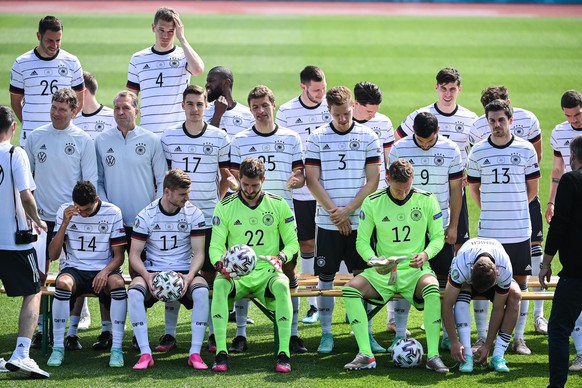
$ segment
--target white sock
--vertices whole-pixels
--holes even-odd
[[[473,308],[478,337],[479,338],[486,338],[487,336],[488,318],[489,300],[473,300]]]
[[[145,354],[152,354],[148,337],[148,321],[147,314],[144,303],[145,295],[146,291],[144,287],[140,286],[134,286],[129,288],[128,295],[129,315],[130,319],[136,339],[142,355]]]
[[[70,301],[72,293],[71,291],[64,290],[57,288],[55,290],[55,297],[53,301],[52,308],[53,330],[53,335],[54,347],[64,347],[64,337],[66,325],[70,314]]]
[[[369,303],[365,302],[364,301],[366,308],[366,312],[369,313],[375,308],[375,306]],[[368,326],[368,330],[369,334],[373,334],[372,327],[372,319],[369,319]]]
[[[573,340],[577,355],[581,355],[582,353],[582,314],[581,314],[576,321],[574,329],[571,334]]]
[[[125,324],[127,312],[127,293],[125,287],[117,289],[111,290],[111,304],[110,311],[112,330],[112,348],[122,348],[122,343],[124,335]]]
[[[193,305],[191,317],[191,324],[192,336],[189,354],[199,354],[202,344],[204,338],[209,311],[208,287],[204,285],[194,285],[191,295],[193,301]]]
[[[249,299],[244,298],[234,303],[236,319],[237,334],[235,335],[246,337],[246,327],[248,314],[249,304]]]
[[[176,331],[179,313],[180,308],[181,304],[177,301],[171,302],[165,302],[165,334],[172,335],[175,339],[176,335]]]
[[[31,343],[31,339],[30,339],[26,337],[18,337],[16,343],[16,347],[11,358],[12,359],[16,358],[19,359],[25,359],[29,357],[29,352]]]
[[[464,292],[460,292],[453,309],[454,316],[459,338],[459,339],[465,350],[465,355],[471,355],[471,324],[472,326],[470,308],[471,294]]]
[[[499,331],[498,335],[497,335],[493,352],[493,356],[499,356],[503,357],[509,345],[509,343],[511,339],[511,335],[503,332]]]
[[[90,318],[90,311],[88,307],[88,298],[85,297],[84,300],[83,307],[82,305],[82,310],[80,314],[81,317],[85,317]]]
[[[102,326],[102,332],[108,331],[111,332],[112,330],[112,322],[110,321],[103,321],[101,322]]]
[[[527,318],[529,307],[529,300],[522,300],[521,302],[519,314],[515,328],[514,333],[514,339],[523,339],[524,335]],[[522,291],[527,291],[527,284],[520,284],[519,286]]]
[[[394,300],[390,300],[387,304],[387,319],[386,323],[389,324],[394,318],[394,305],[395,301]]]
[[[407,300],[403,299],[396,299],[394,305],[394,313],[396,328],[396,334],[394,335],[405,338],[406,336],[406,332],[409,313],[411,305]]]
[[[539,268],[543,258],[543,251],[541,245],[532,245],[531,250],[532,272],[532,277],[537,278],[539,274],[540,268]],[[534,304],[534,318],[541,317],[545,316],[543,311],[544,305],[544,300],[535,300],[533,304]],[[543,291],[543,288],[539,287],[532,287],[532,291]]]
[[[335,297],[326,297],[320,296],[319,298],[318,296],[319,315],[322,330],[322,334],[331,333],[332,316],[334,308],[335,301]],[[318,284],[318,288],[323,290],[326,289],[333,289],[333,281],[323,281],[319,278]]]
[[[298,316],[300,305],[300,301],[299,297],[294,296],[296,297],[291,297],[292,305],[292,309],[293,313],[292,318],[291,332],[291,336],[298,336]]]
[[[71,315],[70,317],[69,328],[67,333],[67,337],[70,336],[76,336],[78,333],[78,325],[80,320],[80,316]]]

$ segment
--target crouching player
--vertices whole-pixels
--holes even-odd
[[[410,163],[403,159],[398,159],[390,165],[387,176],[389,187],[375,192],[365,199],[361,208],[356,248],[361,257],[368,261],[368,265],[372,266],[353,278],[343,289],[343,296],[347,314],[358,344],[359,352],[354,360],[343,367],[351,370],[375,368],[376,362],[371,350],[368,332],[368,320],[362,299],[368,300],[374,303],[387,303],[394,294],[399,293],[419,310],[424,310],[424,322],[428,347],[426,368],[441,373],[449,372],[438,353],[441,319],[440,295],[437,278],[427,262],[441,250],[444,244],[444,234],[441,211],[437,199],[433,194],[413,188],[414,169]],[[375,228],[378,238],[375,252],[370,244],[371,237]],[[398,262],[388,256],[405,256],[404,260]],[[429,237],[429,244],[425,244],[427,233]]]
[[[214,283],[211,312],[217,346],[216,357],[212,370],[216,372],[226,372],[228,368],[228,355],[226,341],[226,332],[229,312],[235,302],[251,293],[268,308],[275,311],[279,341],[278,354],[275,371],[282,373],[290,372],[289,349],[292,315],[292,308],[288,277],[284,275],[281,269],[284,264],[298,252],[299,248],[293,213],[285,200],[281,197],[262,191],[262,185],[265,180],[265,165],[259,158],[246,158],[240,165],[240,191],[235,195],[227,197],[217,205],[214,212],[212,236],[209,251],[211,261],[219,273]],[[249,274],[239,279],[222,265],[221,257],[226,247],[242,243],[250,246],[261,260],[257,262],[256,268]]]
[[[129,299],[129,314],[134,333],[142,355],[132,369],[138,370],[145,369],[154,365],[148,338],[148,323],[146,309],[154,305],[158,300],[152,296],[152,281],[156,274],[162,271],[172,270],[181,274],[185,285],[180,302],[188,309],[192,310],[191,324],[192,336],[188,365],[195,369],[204,370],[207,366],[200,357],[200,352],[208,317],[208,285],[202,276],[198,274],[204,262],[205,224],[203,212],[188,201],[190,192],[191,180],[187,173],[178,169],[172,169],[166,173],[163,184],[163,195],[144,208],[137,216],[133,227],[132,242],[129,257],[130,265],[138,275],[131,282],[128,293]],[[141,255],[145,247],[146,261],[142,262]]]
[[[443,320],[451,341],[451,354],[454,360],[461,363],[459,368],[460,372],[473,372],[473,356],[471,348],[471,314],[469,305],[472,298],[476,296],[483,296],[493,302],[493,308],[489,324],[486,341],[476,350],[480,357],[477,361],[478,364],[486,364],[491,347],[495,339],[495,345],[489,367],[498,372],[509,372],[504,356],[517,320],[521,299],[521,291],[516,282],[512,280],[513,275],[510,259],[503,247],[497,240],[484,238],[473,238],[464,243],[458,252],[451,266],[442,307]],[[455,331],[455,324],[458,331],[458,338]]]
[[[51,260],[58,260],[64,243],[67,258],[62,264],[55,286],[55,296],[52,306],[53,332],[54,344],[52,353],[47,363],[48,366],[57,367],[61,365],[64,359],[64,334],[70,312],[78,296],[89,293],[97,294],[101,301],[109,308],[112,321],[112,345],[109,363],[110,367],[122,367],[124,363],[122,345],[127,307],[127,295],[124,281],[120,269],[124,259],[124,246],[126,242],[121,210],[113,204],[101,201],[96,193],[96,189],[90,181],[77,181],[72,193],[73,203],[65,203],[59,209],[56,216],[55,234],[49,246],[49,256]],[[67,341],[73,340],[68,337]]]

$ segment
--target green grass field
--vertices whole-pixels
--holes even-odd
[[[457,67],[463,76],[463,90],[457,102],[480,114],[484,111],[479,102],[480,93],[487,85],[504,84],[510,88],[512,104],[536,112],[543,129],[544,152],[540,190],[542,204],[547,200],[552,153],[549,143],[551,128],[565,120],[559,102],[562,93],[569,88],[581,89],[580,73],[582,69],[582,21],[572,19],[547,19],[456,17],[338,17],[182,15],[189,41],[203,58],[207,69],[217,65],[229,66],[235,74],[234,97],[244,102],[249,89],[260,83],[268,85],[274,92],[279,105],[299,94],[298,72],[307,64],[319,65],[326,71],[328,86],[343,85],[351,87],[358,81],[376,82],[385,92],[381,111],[389,116],[396,127],[412,110],[436,101],[434,76],[441,67]],[[84,350],[75,354],[67,353],[64,366],[51,370],[51,379],[42,383],[47,386],[113,386],[122,384],[172,386],[258,386],[262,385],[317,386],[469,386],[482,385],[539,387],[547,384],[547,339],[534,333],[531,321],[526,330],[526,339],[534,353],[531,357],[507,354],[511,373],[503,375],[478,370],[470,375],[461,375],[456,369],[445,377],[423,370],[397,370],[386,355],[379,355],[377,370],[345,373],[341,367],[353,358],[357,350],[349,326],[343,323],[343,303],[338,300],[334,321],[336,348],[332,355],[321,356],[313,352],[292,357],[293,374],[285,376],[273,373],[272,325],[253,307],[250,314],[258,323],[248,328],[250,347],[248,354],[231,356],[231,371],[224,375],[193,371],[186,366],[189,344],[189,314],[182,310],[178,329],[180,348],[171,354],[155,355],[156,367],[140,373],[130,370],[138,356],[130,349],[126,354],[126,367],[118,371],[107,368],[108,355],[91,351],[90,346],[99,332],[97,303],[92,299],[93,326],[89,332],[81,333]],[[128,61],[133,53],[153,43],[150,15],[109,15],[61,14],[65,27],[62,47],[78,56],[84,68],[94,73],[100,84],[98,99],[109,107],[116,92],[125,87]],[[0,104],[9,104],[9,71],[14,59],[37,44],[35,33],[40,15],[0,14]],[[0,356],[8,358],[14,345],[16,322],[20,301],[2,296],[0,300]],[[163,309],[157,305],[150,314],[152,344],[163,332]],[[300,333],[311,351],[319,344],[320,327],[300,325]],[[393,338],[384,332],[385,315],[383,311],[374,322],[378,340],[387,346]],[[421,314],[412,311],[409,324],[413,336],[425,343],[424,333],[418,329],[422,321]],[[0,377],[0,386],[37,386],[10,375]],[[472,231],[474,236],[479,213],[470,199]],[[46,357],[34,351],[33,356],[41,366],[46,365]],[[570,375],[571,386],[582,384],[580,376]],[[205,75],[192,78],[192,83],[204,85]],[[124,349],[130,348],[131,333],[128,328]],[[209,365],[213,356],[203,352],[202,356]],[[444,354],[444,361],[452,366],[451,357]],[[235,336],[231,326],[228,337]]]

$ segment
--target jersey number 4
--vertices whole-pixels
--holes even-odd
[[[160,86],[158,87],[163,87],[163,73],[160,72],[157,78],[155,83],[158,85]]]

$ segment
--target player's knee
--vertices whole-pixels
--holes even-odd
[[[67,274],[62,274],[57,277],[57,278],[55,282],[55,287],[60,289],[65,290],[71,291],[73,288],[75,284],[74,278]]]
[[[342,296],[345,298],[362,298],[362,295],[360,291],[356,288],[355,288],[348,285],[342,289]]]
[[[125,282],[122,276],[117,274],[115,274],[109,276],[107,282],[107,287],[111,290],[120,288],[125,287]]]
[[[290,295],[289,288],[289,283],[287,279],[279,277],[280,278],[275,279],[271,284],[271,288],[272,292],[275,297]]]

